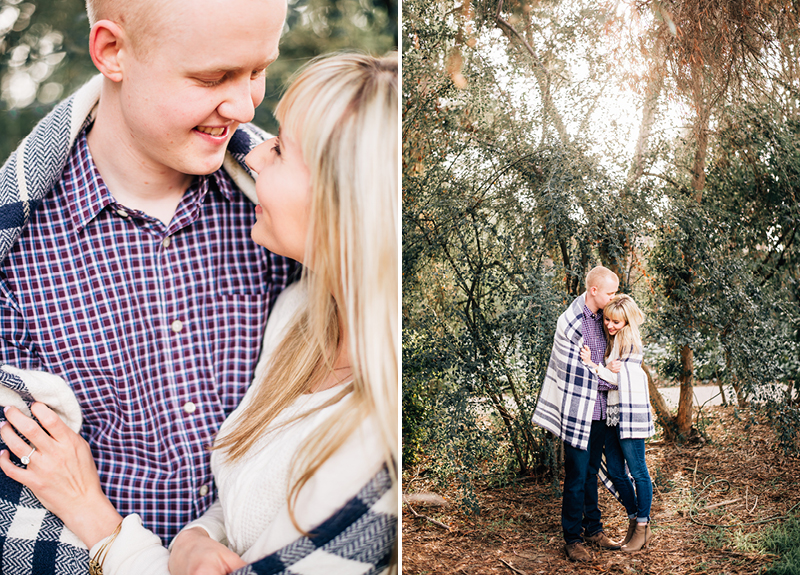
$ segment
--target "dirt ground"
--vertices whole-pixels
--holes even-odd
[[[787,457],[777,448],[771,429],[762,422],[745,429],[749,414],[734,414],[733,408],[716,407],[708,411],[712,422],[705,431],[712,440],[704,445],[682,447],[658,441],[649,442],[645,453],[655,487],[652,514],[653,541],[644,551],[634,555],[594,549],[594,562],[582,566],[565,560],[560,524],[560,497],[554,495],[552,485],[525,480],[500,489],[478,488],[481,515],[468,516],[425,478],[422,466],[404,472],[404,497],[411,496],[414,501],[403,505],[402,546],[402,573],[409,575],[438,574],[488,575],[493,574],[527,575],[568,573],[585,574],[608,573],[753,575],[776,558],[759,552],[755,544],[763,530],[776,525],[789,511],[800,514],[800,459]],[[622,506],[601,486],[601,508],[607,533],[614,539],[621,539],[628,524]],[[439,504],[419,500],[424,493],[440,495]]]

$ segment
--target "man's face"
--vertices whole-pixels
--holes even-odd
[[[595,288],[594,297],[595,302],[598,307],[598,310],[602,310],[615,296],[619,286],[619,282],[617,278],[604,278],[600,283],[600,285]]]
[[[286,12],[286,0],[176,0],[170,4],[177,9],[168,16],[169,22],[163,25],[163,34],[144,56],[139,56],[130,47],[120,56],[124,72],[121,88],[121,113],[126,133],[120,135],[125,147],[120,153],[128,154],[140,170],[160,175],[170,171],[191,175],[212,173],[221,166],[228,141],[239,124],[252,120],[255,108],[264,98],[266,67],[277,58],[279,39]]]

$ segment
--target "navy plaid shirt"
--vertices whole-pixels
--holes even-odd
[[[582,324],[582,332],[584,339],[584,344],[590,348],[592,362],[598,365],[603,365],[606,347],[606,338],[603,326],[603,316],[602,309],[595,314],[586,306],[584,306]],[[611,389],[617,389],[616,385],[610,384],[595,375],[594,377],[598,383],[598,393],[593,412],[592,421],[604,420],[606,416],[607,400],[607,391]]]
[[[121,514],[140,513],[145,525],[168,543],[181,527],[201,514],[213,501],[215,494],[207,449],[225,417],[237,406],[251,381],[269,309],[296,269],[296,262],[273,255],[250,239],[255,209],[223,171],[193,179],[169,225],[116,203],[104,184],[89,154],[85,130],[76,141],[61,180],[32,215],[17,244],[0,267],[0,362],[24,368],[44,370],[62,376],[74,389],[85,416],[82,432],[91,445],[104,490]]]

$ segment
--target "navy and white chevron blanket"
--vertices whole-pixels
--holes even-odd
[[[580,356],[580,345],[582,338],[582,319],[585,302],[585,293],[575,299],[558,319],[553,348],[542,387],[532,419],[533,423],[545,428],[576,449],[587,450],[591,428],[593,410],[597,395],[597,385],[592,385],[595,375],[582,362]]]
[[[303,537],[264,558],[236,571],[236,575],[375,575],[387,571],[396,553],[398,522],[395,506],[390,504],[397,499],[392,495],[393,481],[385,465],[345,506],[311,532],[311,537]]]
[[[7,575],[80,575],[88,573],[88,551],[85,545],[54,515],[45,509],[29,489],[0,472],[0,573]],[[42,372],[34,372],[3,366],[0,370],[0,406],[13,405],[30,415],[29,409],[35,398],[53,407],[71,429],[77,432],[81,424],[80,408],[70,388],[61,378]],[[12,461],[21,466],[19,460],[12,454]],[[6,419],[0,409],[0,420]],[[7,448],[0,440],[0,448]]]

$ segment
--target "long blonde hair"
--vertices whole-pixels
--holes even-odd
[[[399,322],[398,315],[398,67],[396,55],[378,58],[355,54],[340,54],[316,59],[298,73],[275,110],[278,121],[300,146],[303,160],[309,170],[312,197],[303,276],[309,298],[305,307],[291,322],[286,335],[274,353],[265,374],[266,384],[260,385],[233,429],[214,444],[232,460],[240,459],[254,445],[281,410],[332,374],[342,328],[347,329],[354,381],[322,407],[340,402],[338,417],[330,417],[305,440],[293,462],[295,481],[289,491],[290,510],[304,484],[370,415],[379,429],[387,463],[396,480]]]
[[[643,347],[639,327],[644,322],[645,317],[634,300],[626,294],[621,294],[607,304],[603,311],[604,318],[608,318],[617,321],[622,320],[627,323],[614,336],[610,335],[604,322],[604,328],[607,340],[607,345],[605,357],[609,357],[616,342],[620,358],[626,357],[633,353],[642,353]]]

